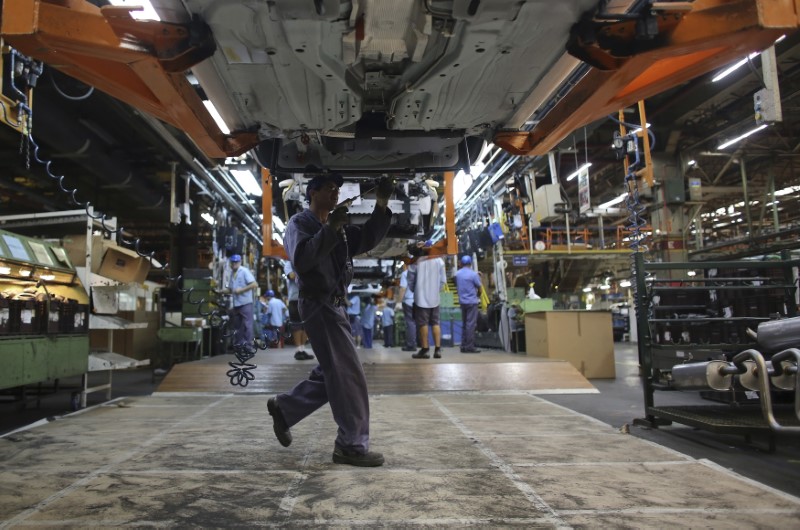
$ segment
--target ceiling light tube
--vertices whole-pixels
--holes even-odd
[[[262,196],[262,191],[261,187],[253,173],[253,172],[248,169],[229,169],[230,172],[234,177],[239,185],[247,195]]]
[[[134,7],[141,7],[141,10],[131,11],[130,13],[132,18],[139,20],[150,20],[159,21],[161,20],[150,1],[148,0],[109,0],[110,4],[115,6]]]
[[[591,162],[587,162],[572,173],[566,177],[566,181],[570,181],[577,177],[583,170],[589,168],[592,164]]]
[[[625,200],[628,195],[627,193],[624,193],[614,199],[611,200],[601,204],[597,207],[600,209],[606,209],[619,203]]]
[[[224,121],[216,108],[212,102],[208,100],[204,100],[203,103],[206,108],[213,119],[223,134],[230,134],[230,129]]]
[[[755,133],[764,129],[769,125],[767,124],[763,124],[745,133],[740,136],[726,142],[718,146],[716,150],[721,150],[733,145]]]

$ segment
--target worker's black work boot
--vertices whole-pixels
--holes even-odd
[[[287,447],[292,443],[292,435],[280,410],[275,397],[269,399],[267,404],[269,413],[273,418],[273,430],[279,442],[282,446]]]
[[[381,453],[373,452],[361,453],[357,453],[353,451],[349,451],[339,447],[335,447],[332,459],[334,463],[341,464],[346,464],[361,467],[375,467],[383,465],[384,461],[384,457]]]
[[[441,353],[441,349],[440,347],[436,347],[434,351],[433,357],[437,359],[441,358],[442,357]]]
[[[427,348],[421,348],[418,353],[412,354],[412,358],[419,359],[428,359],[430,358],[429,353],[428,355],[429,349]]]

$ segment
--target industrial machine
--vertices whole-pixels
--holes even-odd
[[[46,382],[53,383],[61,378],[83,374],[87,371],[89,352],[89,300],[77,273],[64,249],[47,241],[35,239],[0,230],[0,357],[4,365],[0,373],[0,389],[21,389],[24,395],[24,386]]]

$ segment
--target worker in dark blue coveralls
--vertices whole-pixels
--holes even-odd
[[[393,215],[387,206],[394,187],[390,178],[380,179],[376,189],[376,206],[367,223],[357,226],[347,224],[347,206],[337,207],[343,178],[337,174],[315,176],[307,185],[306,196],[310,203],[309,208],[293,216],[288,222],[284,239],[285,248],[297,274],[300,288],[299,309],[306,332],[319,363],[305,380],[300,382],[290,392],[280,394],[268,400],[268,410],[272,417],[275,435],[284,447],[292,443],[290,428],[325,404],[330,403],[334,419],[338,426],[333,455],[333,463],[369,467],[383,465],[383,454],[369,451],[369,406],[366,380],[352,336],[344,301],[353,275],[352,256],[372,250],[386,236]]]

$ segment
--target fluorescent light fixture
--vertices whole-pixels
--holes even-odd
[[[142,10],[131,12],[132,18],[139,20],[150,20],[159,21],[161,20],[149,0],[109,0],[110,4],[115,6],[134,7],[142,6]]]
[[[692,166],[696,165],[696,161],[692,159],[693,160],[689,160],[687,163],[688,166]]]
[[[585,287],[584,289],[583,287],[583,292],[588,293],[592,291],[592,288],[590,287]]]
[[[10,267],[4,266],[0,266],[0,274],[8,275],[12,272],[11,271]]]
[[[693,270],[689,270],[688,272],[687,270],[687,276],[692,277],[696,276],[697,272]]]
[[[774,192],[775,196],[779,196],[788,195],[794,193],[800,192],[800,186],[790,186]]]
[[[245,169],[241,170],[237,169],[230,169],[230,172],[234,177],[239,185],[247,195],[262,196],[262,190],[260,184],[254,175],[251,170]]]
[[[572,173],[568,176],[566,177],[566,181],[568,181],[572,180],[578,176],[582,171],[590,167],[592,164],[591,162],[587,162]]]
[[[597,207],[600,209],[605,209],[620,203],[626,199],[628,195],[627,193],[624,193],[619,196],[611,200],[601,204]]]
[[[769,125],[767,124],[763,124],[745,133],[740,136],[726,142],[718,146],[716,150],[721,150],[726,148],[750,136],[755,133],[764,129]]]
[[[216,108],[210,100],[204,100],[203,103],[206,108],[218,126],[221,131],[225,134],[230,134],[230,129],[224,121]]]
[[[746,63],[748,59],[752,59],[758,56],[762,52],[753,52],[746,57],[738,61],[718,74],[712,78],[712,82],[716,82],[726,77],[735,71]],[[786,35],[783,35],[777,39],[774,44],[778,43],[785,39]]]
[[[53,274],[42,274],[38,277],[42,280],[47,281],[51,281],[55,279],[55,275]]]
[[[601,290],[608,290],[610,289],[610,285],[606,284],[603,284],[599,286]]]
[[[28,277],[31,275],[32,271],[27,269],[20,269],[19,272],[20,276],[24,277]]]
[[[631,286],[631,282],[628,280],[622,280],[619,284],[620,287],[625,288],[629,287]]]
[[[205,212],[200,215],[202,219],[206,221],[208,223],[213,226],[217,223],[216,222],[212,215],[209,212]]]
[[[748,59],[752,59],[758,56],[760,52],[755,52],[750,54],[746,57],[738,61],[718,74],[712,78],[712,82],[716,82],[721,80],[729,75],[738,69],[746,63]]]

